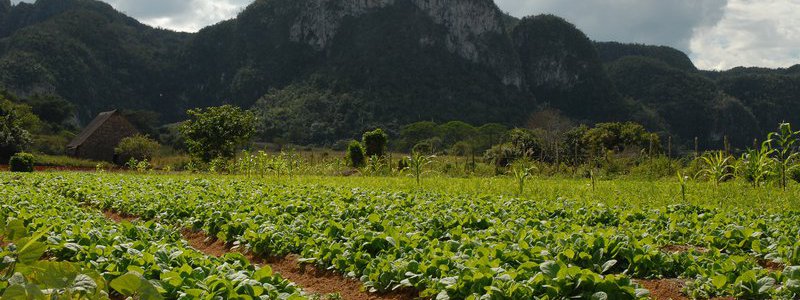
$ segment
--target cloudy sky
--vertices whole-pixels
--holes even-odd
[[[630,42],[671,46],[687,52],[699,67],[705,69],[726,69],[737,66],[786,67],[800,63],[800,0],[571,0],[495,0],[500,8],[517,17],[535,14],[550,13],[561,16],[574,23],[594,40]],[[151,25],[183,31],[196,31],[200,28],[234,16],[253,0],[105,0],[121,11]]]

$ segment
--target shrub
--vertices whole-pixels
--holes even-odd
[[[513,144],[509,143],[504,143],[506,144],[495,145],[485,153],[485,159],[493,163],[496,168],[504,168],[510,164],[521,156],[516,150]]]
[[[369,157],[375,156],[382,157],[386,154],[386,150],[388,142],[388,137],[381,128],[379,128],[373,131],[364,133],[363,136],[363,144],[366,156]]]
[[[352,167],[359,168],[365,166],[365,154],[363,146],[358,141],[352,140],[348,146],[347,151],[347,160],[348,164]]]
[[[653,158],[644,160],[630,170],[630,175],[653,180],[654,179],[666,178],[673,177],[682,167],[679,161],[673,160],[663,156]]]
[[[160,144],[146,136],[141,135],[137,135],[122,139],[115,149],[115,153],[117,156],[117,162],[127,162],[133,159],[137,161],[152,160],[152,159],[160,148]]]
[[[17,153],[10,158],[9,162],[10,172],[33,172],[34,168],[34,159],[35,159],[33,155],[28,153]]]
[[[410,163],[408,159],[407,158],[403,158],[398,161],[397,168],[398,171],[403,171],[410,168]]]

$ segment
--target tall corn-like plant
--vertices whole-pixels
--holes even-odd
[[[413,152],[411,156],[407,157],[409,168],[412,172],[411,174],[416,180],[417,185],[421,185],[421,178],[425,173],[424,168],[431,164],[432,160],[435,156],[426,156],[419,152]]]
[[[682,199],[684,204],[685,202],[686,204],[687,196],[687,183],[689,179],[689,177],[684,175],[679,171],[678,170],[677,175],[678,181],[680,185]]]
[[[780,186],[785,190],[788,184],[788,174],[794,169],[798,167],[793,163],[800,158],[800,153],[797,152],[798,141],[798,137],[800,137],[800,131],[793,131],[790,123],[781,123],[779,127],[778,131],[769,134],[767,143],[773,152],[773,159],[775,162],[775,172],[778,178]]]
[[[733,167],[731,163],[731,157],[722,151],[717,151],[715,152],[711,152],[701,157],[704,165],[703,169],[697,174],[697,177],[704,177],[714,182],[717,187],[720,183],[730,179],[733,175]]]
[[[529,161],[522,159],[524,160],[519,160],[512,165],[510,172],[514,177],[518,185],[518,196],[521,196],[523,193],[526,180],[531,176],[533,172],[537,170],[536,166],[532,165]]]
[[[767,180],[772,173],[773,167],[773,160],[769,157],[774,154],[774,150],[770,149],[768,142],[763,142],[760,149],[752,149],[743,154],[736,166],[736,175],[751,183],[753,187],[757,187]]]

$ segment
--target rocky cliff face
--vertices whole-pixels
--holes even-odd
[[[420,43],[431,46],[441,43],[452,53],[456,54],[469,61],[490,67],[506,84],[521,87],[523,79],[510,44],[497,43],[498,37],[503,37],[505,33],[502,14],[491,0],[465,0],[461,1],[443,0],[307,0],[300,15],[296,18],[289,32],[290,40],[305,43],[320,51],[329,46],[346,18],[351,17],[358,17],[376,10],[387,8],[402,1],[408,1],[430,17],[435,24],[443,26],[448,34],[442,41],[432,40],[425,36],[420,37]]]

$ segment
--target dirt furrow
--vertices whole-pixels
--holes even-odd
[[[296,284],[308,293],[321,295],[338,294],[342,299],[349,300],[403,300],[416,299],[418,294],[412,290],[406,290],[385,294],[370,293],[364,290],[363,284],[358,280],[346,278],[335,272],[316,268],[312,265],[300,263],[298,255],[290,255],[283,257],[266,259],[249,253],[243,253],[252,263],[258,266],[268,265],[276,273]],[[201,231],[194,231],[186,229],[181,232],[183,238],[191,247],[209,256],[220,257],[228,253],[237,252],[223,242]],[[139,219],[132,216],[122,215],[112,211],[104,211],[103,213],[107,218],[116,222],[127,221],[131,222]]]

